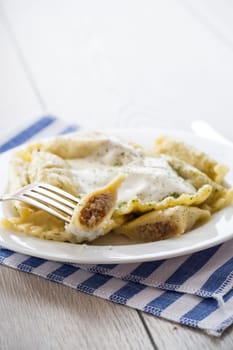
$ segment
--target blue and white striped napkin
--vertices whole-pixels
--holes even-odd
[[[45,260],[40,258],[23,255],[0,247],[0,264],[34,274],[71,287],[86,293],[104,298],[111,301],[129,306],[163,318],[206,331],[209,335],[220,336],[226,328],[230,326],[233,322],[233,239],[224,244],[190,255],[161,261],[127,264],[90,265],[84,264],[67,264]],[[77,126],[67,124],[51,116],[45,116],[13,133],[8,134],[1,138],[0,151],[1,153],[26,141],[58,134],[62,134],[77,130]]]

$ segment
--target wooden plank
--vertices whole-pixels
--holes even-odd
[[[182,3],[166,0],[162,2],[147,1],[147,6],[141,6],[139,1],[120,1],[114,6],[106,1],[69,2],[52,0],[48,1],[32,2],[28,0],[3,0],[4,7],[18,41],[33,72],[39,88],[43,93],[50,111],[64,118],[68,118],[92,128],[112,127],[165,127],[182,129],[189,128],[193,119],[205,119],[230,138],[229,128],[224,127],[232,117],[233,105],[232,95],[233,85],[233,50],[196,18]]]
[[[33,91],[22,67],[19,61],[13,45],[5,28],[2,20],[1,11],[0,12],[0,88],[0,94],[1,98],[0,107],[0,129],[9,128],[15,125],[26,121],[33,117],[36,117],[42,114],[42,108]]]
[[[80,292],[26,273],[19,272],[5,267],[0,267],[0,327],[1,331],[0,344],[1,350],[15,349],[19,350],[32,349],[38,350],[57,349],[134,349],[154,349],[141,322],[136,311],[120,305],[116,305],[112,303],[93,296],[89,296]]]
[[[227,45],[233,47],[233,42],[232,38],[233,32],[233,24],[232,20],[233,12],[233,8],[228,0],[222,0],[221,3],[217,0],[197,0],[193,1],[191,0],[182,1],[183,6],[185,6],[188,11],[199,21],[203,23],[209,31],[210,31],[217,37]]]
[[[195,350],[199,349],[206,350],[226,350],[233,349],[232,327],[224,333],[224,335],[220,338],[213,337],[209,336],[202,332],[191,328],[186,326],[182,326],[178,324],[143,313],[144,320],[149,329],[151,334],[159,349],[160,350],[176,349],[183,350]]]

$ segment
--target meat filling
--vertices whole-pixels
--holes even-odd
[[[144,225],[142,225],[136,228],[137,234],[139,234],[144,241],[154,241],[159,239],[163,239],[173,235],[173,236],[176,235],[177,231],[177,225],[172,222],[168,221],[166,222],[162,222],[148,223]]]
[[[92,228],[98,225],[108,213],[111,208],[113,203],[113,199],[111,194],[102,194],[104,193],[93,196],[88,202],[85,206],[81,211],[80,216],[80,223],[85,226],[89,228]]]

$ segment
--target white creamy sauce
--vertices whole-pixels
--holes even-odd
[[[188,182],[179,176],[170,166],[164,157],[153,157],[145,156],[140,149],[135,149],[118,141],[109,140],[101,146],[90,156],[85,158],[68,160],[70,166],[73,174],[80,187],[80,193],[85,194],[89,193],[108,184],[115,177],[120,174],[128,174],[127,178],[119,189],[117,203],[119,204],[136,197],[140,199],[143,203],[154,201],[159,201],[170,195],[186,193],[190,194],[195,192],[195,188]]]
[[[121,143],[117,139],[113,138],[112,138],[102,143],[103,144],[92,154],[91,158],[93,161],[98,160],[99,163],[104,164],[108,166],[121,166],[125,165],[134,160],[138,159],[142,153],[141,149],[136,149],[129,145]]]
[[[63,152],[60,154],[68,154],[77,158],[68,159],[64,157],[55,154],[51,151],[34,151],[32,160],[29,164],[25,160],[25,169],[20,173],[22,183],[26,182],[29,178],[31,182],[46,181],[50,182],[56,186],[62,185],[80,192],[81,197],[108,185],[115,178],[121,174],[127,175],[118,190],[117,199],[117,205],[130,201],[136,198],[140,199],[142,203],[157,202],[171,195],[179,195],[185,193],[191,194],[196,192],[195,188],[187,181],[180,177],[170,166],[165,157],[150,157],[145,155],[143,150],[120,141],[117,138],[91,134],[91,135],[79,140],[78,147],[84,147],[77,150],[75,140],[69,139],[68,143],[58,142],[55,148],[58,152],[60,147]],[[93,230],[77,225],[77,216],[81,207],[77,206],[70,223],[65,226],[66,231],[78,237],[79,241],[82,242],[86,240],[91,241],[102,235],[106,228],[110,222],[110,216],[101,222],[100,226]],[[68,151],[63,147],[68,145]],[[15,175],[11,179],[15,179]]]

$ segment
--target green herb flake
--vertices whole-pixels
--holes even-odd
[[[180,195],[176,192],[174,192],[169,196],[175,197],[173,198],[178,198],[179,196]]]

